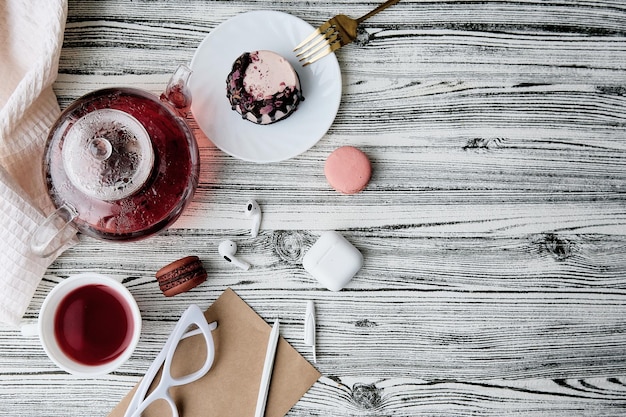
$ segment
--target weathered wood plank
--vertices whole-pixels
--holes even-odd
[[[207,307],[225,287],[232,287],[264,317],[282,317],[284,336],[303,353],[308,352],[301,339],[305,300],[312,297],[318,301],[318,352],[321,369],[331,375],[340,368],[343,376],[388,378],[394,376],[434,379],[440,378],[491,379],[500,377],[513,379],[617,375],[626,371],[623,359],[626,343],[621,330],[626,312],[623,254],[626,243],[622,237],[535,235],[524,238],[428,237],[405,237],[406,230],[380,232],[346,232],[346,236],[365,254],[366,264],[348,288],[338,294],[326,291],[301,268],[301,257],[316,238],[315,234],[287,232],[262,233],[257,239],[245,239],[245,232],[208,236],[201,232],[170,233],[152,240],[125,245],[126,249],[143,261],[138,265],[120,263],[118,247],[87,239],[56,261],[49,272],[62,277],[86,266],[122,279],[138,300],[150,339],[156,344],[165,339],[169,331],[162,322],[194,300]],[[152,274],[164,264],[185,254],[198,254],[205,263],[210,277],[207,283],[192,292],[167,300],[159,292]],[[249,271],[241,272],[220,259],[216,249],[219,241],[227,236],[240,241],[240,256],[255,265]],[[50,276],[42,285],[29,314],[33,315],[48,289],[62,278]],[[587,342],[571,345],[576,336]]]
[[[424,381],[399,378],[378,380],[356,380],[348,378],[339,380],[323,377],[291,411],[289,416],[318,416],[395,415],[408,417],[423,414],[438,416],[456,415],[460,416],[483,415],[513,415],[530,416],[548,414],[552,416],[591,416],[618,415],[614,412],[624,407],[624,378],[599,378],[560,380],[530,380],[526,381],[492,380],[471,383],[457,380]],[[105,399],[122,395],[127,391],[128,378],[118,375],[108,377],[104,383],[97,384],[90,380],[70,379],[51,374],[47,379],[31,381],[19,375],[12,379],[13,387],[0,393],[0,399],[7,398],[15,402],[15,409],[28,410],[15,416],[47,415],[57,416],[105,415],[111,410]],[[22,395],[23,390],[36,390],[43,394],[38,400],[28,399]],[[64,397],[66,407],[49,407],[56,397]],[[87,396],[85,392],[99,392],[98,396]]]
[[[455,94],[456,86],[448,86],[448,93],[436,99],[439,104],[424,105],[426,115],[416,111],[416,119],[403,118],[401,111],[390,111],[381,125],[381,115],[369,108],[362,108],[371,115],[355,129],[360,116],[356,109],[353,115],[340,114],[330,133],[305,154],[279,165],[245,163],[222,153],[196,128],[201,148],[202,168],[199,188],[192,204],[176,227],[228,228],[245,227],[247,220],[238,214],[241,204],[251,195],[263,205],[265,228],[322,229],[388,226],[390,222],[399,225],[459,232],[469,229],[478,231],[521,233],[576,229],[583,233],[625,233],[626,206],[623,187],[626,177],[626,156],[620,119],[624,119],[625,97],[574,87],[575,93],[558,92],[567,86],[531,87],[524,93],[510,93],[514,88],[488,94],[484,88]],[[361,147],[373,162],[373,177],[365,193],[347,198],[334,192],[323,177],[323,161],[337,147],[347,143]],[[156,91],[167,77],[140,77],[125,76],[115,79],[123,84],[137,82]],[[358,100],[344,96],[345,107],[358,108]],[[98,84],[95,80],[81,77],[87,89]],[[399,97],[392,100],[398,106],[413,106]],[[547,110],[561,100],[559,115]],[[586,96],[586,110],[575,104]],[[75,88],[73,82],[66,81],[63,88]],[[488,109],[496,107],[503,110],[495,114]],[[517,100],[526,97],[523,108]],[[502,95],[495,101],[489,94]]]

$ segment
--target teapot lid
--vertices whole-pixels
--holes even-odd
[[[68,178],[75,187],[88,196],[106,201],[120,200],[137,192],[150,177],[154,163],[154,152],[150,137],[142,124],[132,115],[116,109],[104,108],[91,111],[76,121],[66,133],[62,150],[63,165]]]

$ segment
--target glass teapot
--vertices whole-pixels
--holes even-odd
[[[56,209],[39,228],[34,235],[31,244],[33,251],[41,256],[49,256],[65,243],[68,227],[97,239],[113,241],[132,241],[150,236],[166,228],[178,218],[193,196],[198,183],[199,167],[199,153],[195,138],[185,119],[191,104],[191,95],[186,83],[192,71],[182,64],[172,76],[165,91],[160,98],[142,90],[133,88],[108,88],[89,93],[72,103],[61,115],[51,129],[44,152],[43,171],[49,195]]]

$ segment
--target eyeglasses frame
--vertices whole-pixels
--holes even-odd
[[[172,412],[172,417],[179,417],[178,409],[169,391],[171,387],[184,385],[198,380],[208,373],[213,364],[215,353],[213,338],[211,332],[217,328],[217,322],[208,323],[201,310],[197,305],[191,304],[181,316],[161,351],[152,363],[138,387],[123,417],[140,417],[145,410],[156,400],[163,399],[169,404]],[[171,372],[172,360],[177,347],[181,340],[201,333],[206,341],[207,351],[207,357],[203,366],[199,370],[179,378],[172,377]],[[146,397],[149,388],[162,365],[163,367],[161,378],[156,388]],[[199,327],[186,333],[184,332],[192,325]]]

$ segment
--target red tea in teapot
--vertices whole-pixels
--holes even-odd
[[[74,222],[80,231],[97,238],[112,240],[131,240],[144,237],[164,228],[176,220],[192,196],[198,183],[199,159],[195,139],[183,119],[176,114],[174,109],[149,94],[137,89],[122,88],[101,90],[84,96],[68,108],[54,127],[47,145],[44,171],[49,191],[56,206],[69,205],[78,213]]]

